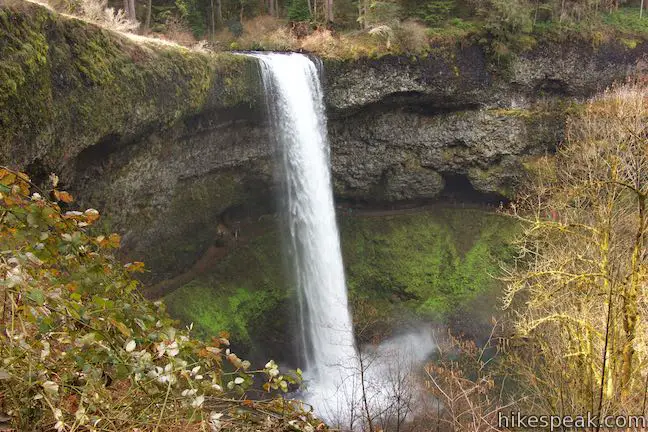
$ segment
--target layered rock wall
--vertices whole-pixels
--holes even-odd
[[[276,148],[265,119],[264,96],[256,60],[232,53],[210,54],[134,41],[19,0],[0,0],[0,163],[26,170],[37,180],[44,180],[49,172],[56,171],[82,204],[100,209],[109,228],[123,233],[127,255],[147,261],[156,280],[172,277],[191,265],[218,237],[218,223],[232,227],[241,221],[273,211],[275,183],[272,172]],[[536,48],[516,56],[505,67],[487,56],[482,48],[473,44],[437,48],[424,58],[394,57],[348,61],[324,60],[324,81],[336,198],[375,205],[422,202],[448,195],[459,200],[475,197],[497,202],[511,195],[522,175],[526,160],[554,149],[561,139],[565,116],[572,105],[637,72],[646,61],[648,43],[642,43],[631,49],[614,41],[595,48],[583,43],[557,44],[541,41]]]

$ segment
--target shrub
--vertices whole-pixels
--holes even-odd
[[[418,14],[428,25],[438,27],[448,20],[456,6],[455,0],[431,0],[423,5],[419,10]]]
[[[285,22],[271,16],[260,16],[245,22],[243,25],[243,34],[238,42],[238,49],[259,50],[290,50],[295,49],[299,46],[297,40],[285,26]]]
[[[185,20],[171,14],[166,20],[164,34],[166,38],[184,46],[192,46],[197,43],[196,39]]]
[[[499,412],[503,414],[515,406],[516,401],[504,402],[502,390],[497,383],[499,378],[495,369],[499,347],[494,338],[495,331],[502,331],[495,322],[493,331],[483,347],[478,347],[474,342],[456,337],[449,333],[446,338],[439,340],[437,359],[425,367],[427,386],[435,399],[423,416],[429,429],[442,430],[481,432],[497,432],[502,430],[498,424]],[[505,381],[500,381],[501,385],[505,385]]]
[[[363,18],[365,28],[372,28],[382,26],[380,25],[392,26],[396,25],[399,21],[402,11],[401,6],[396,2],[385,0],[372,0]]]
[[[302,48],[310,52],[314,52],[327,57],[335,57],[340,48],[340,43],[339,38],[334,37],[330,30],[320,30],[315,31],[304,38],[301,43]]]
[[[134,20],[130,20],[122,9],[116,11],[111,7],[107,7],[107,0],[81,0],[79,5],[80,15],[84,18],[110,30],[124,32],[130,32],[139,28],[139,23]]]
[[[384,41],[387,49],[391,49],[391,42],[394,37],[394,32],[391,26],[385,25],[379,25],[369,30],[369,34],[374,37],[378,38]]]
[[[404,22],[396,28],[396,38],[400,47],[401,51],[408,53],[419,54],[425,53],[430,48],[428,34],[425,26],[415,21],[408,21],[410,20]]]
[[[310,430],[319,423],[303,410],[300,403],[273,397],[266,392],[286,392],[289,384],[299,382],[300,373],[282,374],[274,362],[268,362],[262,370],[252,372],[250,363],[230,352],[227,333],[204,343],[191,337],[191,328],[177,329],[161,302],[151,303],[140,295],[138,282],[132,275],[145,269],[142,262],[121,265],[112,255],[121,242],[118,234],[98,235],[89,229],[100,217],[96,210],[62,211],[74,201],[67,192],[56,189],[58,178],[52,177],[53,191],[32,193],[32,186],[27,175],[2,168],[0,172],[0,276],[0,328],[0,392],[3,407],[16,430],[97,431],[177,431],[231,428],[245,430],[256,422],[254,430],[270,431],[284,430],[289,423],[294,430]],[[246,395],[255,380],[262,381],[267,400],[251,402]],[[51,194],[55,201],[45,198]]]

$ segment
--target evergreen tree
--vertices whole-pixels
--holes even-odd
[[[288,6],[287,15],[289,20],[294,21],[309,21],[311,17],[310,11],[308,5],[307,0],[292,0]]]

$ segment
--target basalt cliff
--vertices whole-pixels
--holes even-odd
[[[83,205],[101,209],[107,226],[122,233],[127,255],[147,261],[153,282],[173,278],[197,263],[209,248],[236,235],[241,223],[273,212],[277,185],[272,172],[277,149],[265,120],[265,99],[256,59],[233,53],[210,54],[132,40],[73,19],[58,16],[39,6],[17,0],[0,0],[0,163],[28,171],[37,182],[55,171]],[[322,68],[336,199],[341,203],[389,209],[406,204],[421,204],[442,198],[460,202],[475,200],[497,203],[511,196],[534,157],[553,151],[560,143],[567,113],[581,101],[642,70],[648,58],[648,42],[633,46],[613,41],[596,46],[579,41],[563,44],[542,40],[534,47],[504,60],[492,58],[478,42],[436,47],[426,56],[389,56],[373,59],[322,59]]]

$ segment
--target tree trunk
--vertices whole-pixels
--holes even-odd
[[[635,353],[634,343],[636,336],[636,329],[639,316],[639,303],[638,299],[641,286],[641,262],[642,258],[645,254],[645,243],[644,236],[646,229],[646,208],[647,196],[638,191],[638,206],[639,219],[634,248],[631,260],[631,268],[630,283],[624,294],[624,322],[625,340],[623,348],[621,386],[622,384],[622,395],[627,397],[631,389],[631,383]]]
[[[222,12],[222,0],[215,0],[215,26],[216,30],[221,30],[224,26],[224,22]]]
[[[210,40],[214,42],[216,30],[215,27],[215,19],[214,14],[215,16],[215,7],[214,0],[210,0],[211,11],[210,16]]]
[[[133,0],[124,0],[124,1],[126,8],[125,10],[130,20],[135,21],[137,20],[135,6],[135,1]]]
[[[640,19],[642,19],[644,6],[644,0],[641,0],[640,11]]]
[[[333,22],[334,18],[333,13],[333,0],[325,0],[326,2],[325,18],[327,23],[329,23]]]
[[[360,28],[364,31],[367,27],[367,8],[365,4],[364,0],[358,0],[358,24],[360,24]]]
[[[145,33],[146,31],[147,33],[150,28],[152,15],[152,0],[148,0],[147,7],[147,13],[145,21],[144,27]]]

